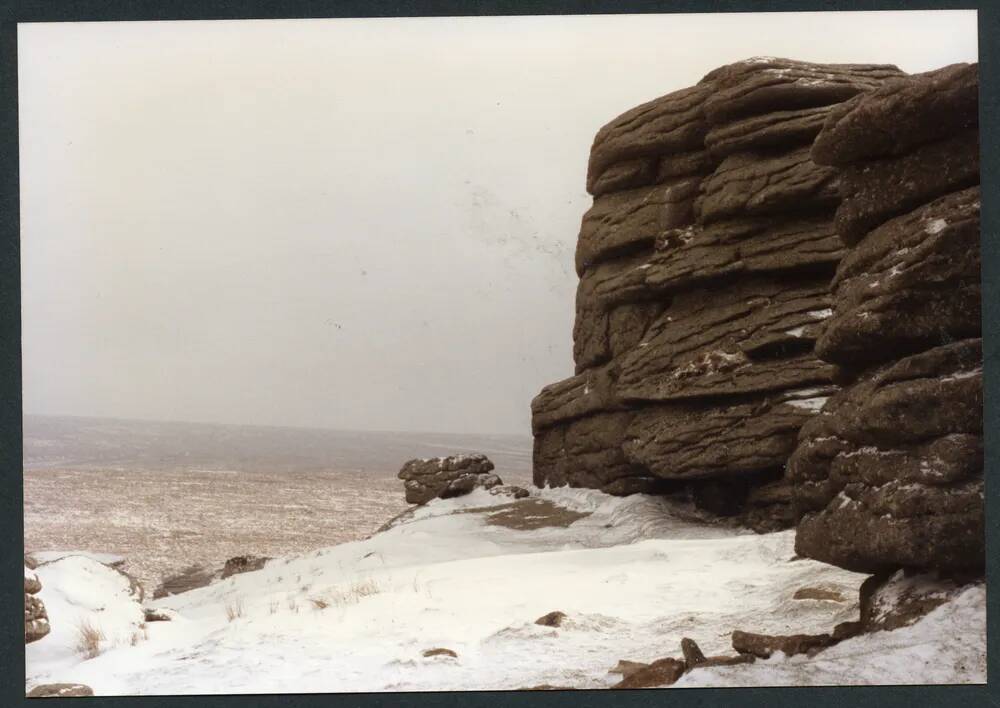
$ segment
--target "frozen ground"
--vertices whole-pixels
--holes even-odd
[[[728,652],[732,629],[772,633],[822,632],[857,615],[857,589],[865,576],[794,557],[792,532],[759,536],[701,520],[693,511],[666,500],[637,496],[621,499],[590,490],[543,490],[518,503],[480,491],[460,499],[432,502],[370,538],[272,561],[264,568],[159,602],[173,613],[173,621],[148,623],[144,636],[125,578],[107,575],[100,594],[83,589],[103,568],[90,559],[69,557],[38,568],[53,629],[51,636],[27,646],[28,688],[39,682],[82,682],[101,694],[155,694],[519,689],[543,684],[581,688],[606,688],[620,678],[607,671],[620,659],[647,661],[679,654],[679,639],[692,636],[708,654]],[[683,678],[679,686],[844,683],[907,683],[984,680],[985,623],[984,594],[975,587],[912,627],[845,642],[810,661],[780,656],[751,666],[697,671]],[[83,661],[73,649],[74,626],[86,620],[101,628],[107,638],[98,657]],[[793,593],[804,586],[839,592],[843,600],[794,600]],[[556,609],[569,615],[560,628],[537,626],[533,620]],[[458,657],[421,655],[432,648],[450,648]],[[106,599],[98,610],[95,595]]]
[[[274,557],[313,550],[365,537],[406,507],[402,483],[394,476],[408,458],[472,451],[483,451],[493,460],[505,482],[524,485],[530,481],[531,439],[518,437],[362,432],[56,417],[25,416],[24,550],[33,554],[72,549],[125,556],[124,568],[152,591],[162,578],[194,564],[219,567],[230,557],[249,553]]]

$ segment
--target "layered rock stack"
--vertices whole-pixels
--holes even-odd
[[[30,643],[45,637],[50,631],[49,619],[43,602],[36,596],[43,588],[37,575],[34,571],[35,563],[30,557],[25,556],[24,575],[24,605],[25,643]]]
[[[836,216],[837,232],[849,251],[833,278],[833,312],[816,344],[819,359],[838,366],[845,385],[801,431],[800,444],[789,463],[788,474],[799,514],[797,553],[865,573],[900,567],[967,573],[984,567],[982,392],[977,65],[962,64],[887,82],[882,88],[839,105],[828,118],[812,149],[813,161],[840,169],[842,202]]]
[[[579,282],[574,331],[575,377],[548,386],[532,401],[535,485],[593,487],[616,495],[690,487],[698,504],[723,514],[741,513],[758,529],[779,527],[793,522],[790,491],[781,476],[800,429],[834,390],[834,367],[813,353],[823,321],[831,315],[830,282],[844,249],[833,218],[840,201],[839,170],[811,159],[812,141],[839,104],[903,74],[893,66],[821,65],[771,58],[757,58],[718,68],[697,84],[632,109],[602,128],[595,137],[588,168],[587,189],[594,197],[593,207],[584,215],[576,253]]]

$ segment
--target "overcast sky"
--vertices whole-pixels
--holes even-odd
[[[914,73],[977,57],[975,12],[901,12],[123,23],[20,25],[19,46],[24,412],[358,429],[528,433],[530,401],[542,385],[572,375],[573,250],[581,216],[591,203],[583,188],[588,153],[595,131],[614,116],[641,102],[696,82],[715,66],[760,54],[825,62],[887,62]]]

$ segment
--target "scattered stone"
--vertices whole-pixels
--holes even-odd
[[[559,627],[567,616],[566,614],[560,611],[554,611],[546,614],[536,620],[534,624],[551,627]]]
[[[256,571],[262,569],[271,558],[266,556],[246,555],[242,555],[227,560],[222,571],[221,578],[225,579],[233,575]]]
[[[504,485],[502,484],[488,488],[489,494],[496,496],[507,496],[516,499],[522,499],[530,496],[530,491],[522,487],[514,485]]]
[[[676,682],[683,674],[685,670],[685,664],[683,660],[672,658],[665,658],[656,661],[631,673],[611,688],[618,689],[630,689],[649,688],[670,685]]]
[[[154,608],[144,608],[144,622],[152,622],[171,621],[172,619],[171,615],[164,611]]]
[[[74,683],[57,683],[55,684],[44,684],[36,686],[26,694],[26,698],[54,698],[73,697],[94,696],[93,689],[86,685]]]
[[[842,594],[836,591],[815,587],[802,587],[795,591],[793,595],[793,599],[798,600],[808,600],[829,601],[841,603],[846,601]]]
[[[445,656],[454,658],[458,657],[457,653],[452,650],[445,648],[432,648],[422,652],[422,656],[426,657]]]
[[[770,635],[751,633],[737,630],[732,633],[732,646],[739,653],[751,654],[759,658],[768,658],[776,652],[780,651],[789,656],[806,653],[810,650],[816,648],[824,648],[832,645],[833,639],[830,634],[810,635],[801,634],[795,635]]]

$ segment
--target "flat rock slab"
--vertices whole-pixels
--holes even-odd
[[[750,402],[736,403],[722,401],[715,403],[668,404],[645,407],[636,412],[628,428],[623,449],[628,460],[665,479],[697,479],[738,476],[782,467],[796,446],[797,434],[802,425],[816,414],[816,408],[787,397],[794,394],[782,394]]]
[[[533,431],[537,432],[561,422],[568,421],[602,411],[613,411],[621,408],[615,390],[617,371],[615,367],[609,366],[598,369],[590,369],[568,379],[546,386],[531,402]]]
[[[833,210],[839,202],[837,170],[813,163],[807,146],[776,155],[759,152],[741,152],[728,156],[709,177],[702,182],[702,196],[696,208],[700,216],[700,224],[743,216],[765,215],[787,212]]]
[[[978,335],[981,330],[980,209],[979,186],[944,196],[914,211],[891,220],[869,233],[841,263],[833,283],[833,312],[817,344],[817,354],[825,360],[854,368],[888,361],[940,344],[942,337],[961,339]]]
[[[632,352],[622,357],[617,392],[620,399],[648,401],[670,401],[724,395],[737,395],[830,383],[833,368],[811,354],[818,323],[831,314],[828,287],[824,278],[796,281],[758,278],[748,279],[722,291],[694,290],[676,296],[673,302],[649,328],[645,338]]]
[[[830,105],[793,110],[775,111],[715,126],[706,134],[705,145],[714,156],[723,157],[737,152],[792,148],[802,146],[811,146],[813,139],[821,130],[831,111]]]
[[[846,100],[861,92],[878,88],[885,80],[904,75],[897,67],[889,65],[851,64],[819,64],[774,57],[761,56],[719,67],[706,75],[698,85],[713,87],[712,95],[704,101],[704,112],[712,125],[728,122],[735,119],[777,111],[799,109],[828,105]]]
[[[872,91],[858,96],[835,107],[812,147],[813,158],[819,164],[844,165],[876,158],[904,155],[921,144],[940,140],[978,125],[978,100],[979,78],[978,64],[962,64],[948,66],[934,71],[891,79]]]
[[[800,271],[821,272],[833,269],[845,253],[843,244],[836,232],[832,215],[804,216],[749,217],[665,231],[658,238],[652,255],[636,257],[614,271],[608,270],[589,283],[588,301],[607,308],[620,303],[653,301],[666,302],[666,296],[679,291],[712,285],[724,287],[741,276],[789,273]]]

